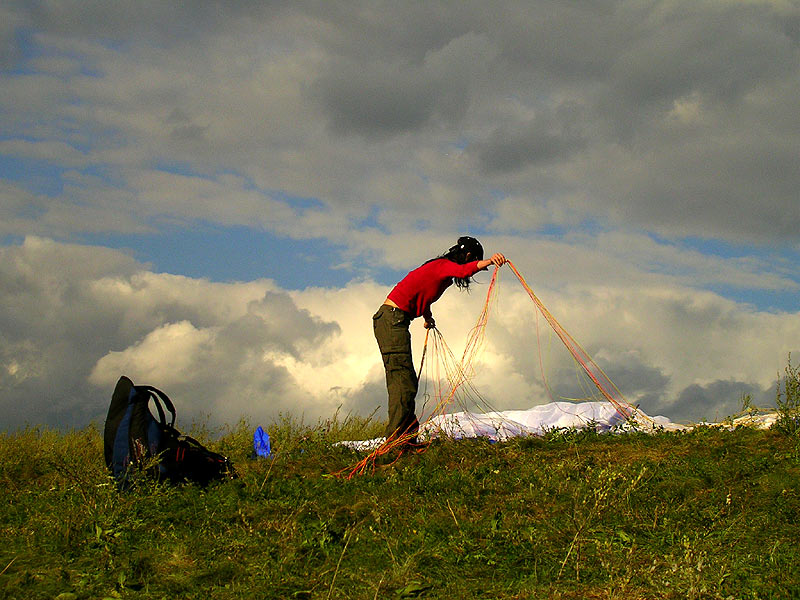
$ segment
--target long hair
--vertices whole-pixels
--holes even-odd
[[[434,260],[443,259],[447,259],[458,264],[463,264],[467,263],[467,255],[471,255],[471,260],[483,260],[484,253],[483,248],[478,240],[469,236],[463,236],[457,239],[456,245],[452,246],[449,250],[441,255],[426,261],[426,263]],[[460,278],[453,277],[453,283],[461,290],[469,290],[469,286],[472,280],[472,277]]]

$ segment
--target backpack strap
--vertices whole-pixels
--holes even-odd
[[[153,400],[159,414],[161,424],[165,426],[173,427],[176,419],[176,411],[172,402],[168,396],[162,391],[152,386],[146,385],[137,385],[136,388],[148,392],[150,396]],[[162,408],[162,402],[171,416],[170,424],[167,424],[164,408]]]

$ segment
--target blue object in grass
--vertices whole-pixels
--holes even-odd
[[[270,439],[268,433],[264,431],[262,427],[258,426],[259,427],[255,430],[253,443],[254,449],[254,458],[267,458],[271,457],[271,448]]]

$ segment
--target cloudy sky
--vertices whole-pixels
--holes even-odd
[[[386,412],[382,365],[371,331],[371,316],[397,279],[468,232],[509,257],[552,313],[608,373],[629,401],[678,421],[721,418],[737,410],[743,393],[769,405],[790,351],[800,358],[800,4],[793,0],[559,0],[536,2],[178,1],[5,0],[0,12],[0,430],[32,425],[70,427],[102,422],[114,383],[121,374],[166,390],[178,404],[180,424],[265,422],[287,412],[312,422],[333,414]],[[481,393],[498,408],[523,408],[549,401],[538,366],[542,346],[549,380],[556,395],[571,395],[570,371],[546,334],[537,343],[534,307],[508,268],[503,268],[478,377]],[[437,325],[457,353],[485,301],[487,272],[469,295],[451,289],[434,307]],[[412,328],[418,358],[423,326],[415,321]]]

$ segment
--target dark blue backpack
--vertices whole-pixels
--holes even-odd
[[[136,385],[123,375],[115,386],[104,429],[104,453],[107,466],[121,488],[128,487],[133,470],[143,471],[149,476],[172,483],[193,482],[205,485],[213,480],[236,477],[234,468],[226,456],[210,451],[193,438],[181,434],[174,426],[176,413],[173,403],[165,393],[152,386]],[[158,419],[154,417],[149,408],[151,399],[157,409]],[[167,413],[171,417],[167,423]]]

